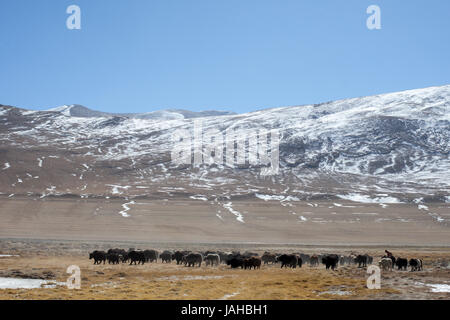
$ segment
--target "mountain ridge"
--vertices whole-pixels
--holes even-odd
[[[48,112],[58,112],[67,116],[82,117],[119,117],[139,119],[160,119],[164,120],[181,119],[186,119],[211,116],[232,115],[236,113],[225,111],[220,111],[212,110],[196,112],[182,109],[167,109],[150,112],[140,113],[113,113],[97,111],[78,104],[71,105],[65,105],[60,107],[44,110]]]
[[[0,136],[4,142],[0,152],[0,169],[0,192],[15,196],[28,193],[49,196],[68,194],[91,197],[191,197],[214,199],[268,195],[300,199],[327,197],[345,197],[387,201],[393,197],[400,202],[427,199],[446,202],[449,198],[450,184],[449,142],[450,138],[450,85],[340,100],[318,104],[267,109],[242,114],[226,114],[202,116],[154,115],[147,118],[125,117],[109,114],[105,117],[76,117],[63,108],[51,111],[32,111],[0,105]],[[217,130],[223,134],[229,129],[242,130],[251,134],[265,130],[277,130],[280,134],[280,173],[272,177],[260,176],[261,166],[246,164],[233,168],[221,165],[177,166],[172,163],[173,136],[179,129],[193,131],[194,120],[201,120],[204,130]]]

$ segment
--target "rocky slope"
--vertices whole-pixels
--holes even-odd
[[[365,202],[450,202],[450,85],[443,86],[330,102],[321,104],[278,108],[243,114],[212,112],[194,113],[181,110],[171,110],[142,114],[111,114],[94,111],[78,105],[60,107],[47,111],[33,111],[0,105],[0,197],[42,197],[46,196],[152,198],[191,197],[197,200],[257,197],[284,203],[311,198],[342,198]],[[264,130],[274,130],[279,133],[279,173],[271,176],[260,175],[263,165],[247,163],[232,167],[224,165],[177,165],[171,160],[175,144],[174,138],[182,129],[193,134],[194,122],[197,126],[200,120],[205,131],[214,129],[223,134],[231,129],[241,130],[237,136],[254,138]],[[207,157],[207,150],[202,148],[203,157]]]

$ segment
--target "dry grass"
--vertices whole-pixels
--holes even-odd
[[[301,269],[290,269],[280,270],[278,266],[267,266],[255,271],[238,269],[232,270],[225,266],[215,267],[187,268],[183,266],[178,266],[174,263],[169,265],[157,264],[147,264],[143,266],[111,265],[94,266],[83,257],[35,257],[31,258],[20,258],[2,259],[0,263],[3,269],[19,269],[28,272],[43,272],[50,269],[57,274],[57,281],[65,282],[68,276],[64,273],[67,266],[75,264],[80,266],[82,273],[82,288],[78,290],[70,290],[62,286],[52,289],[47,288],[27,290],[0,290],[0,299],[141,299],[222,299],[229,295],[231,299],[338,299],[363,298],[373,294],[372,290],[365,289],[365,278],[352,278],[340,271],[332,272],[321,269],[305,267]],[[322,292],[340,290],[350,293],[347,295],[321,294]],[[382,289],[378,294],[388,293],[390,289]],[[19,260],[21,267],[16,268]]]
[[[19,270],[25,275],[41,275],[49,271],[55,274],[54,280],[64,283],[69,276],[65,271],[69,265],[78,265],[81,269],[81,290],[70,290],[63,286],[26,290],[0,290],[0,299],[37,299],[41,300],[74,299],[105,299],[110,300],[157,299],[187,299],[191,300],[204,299],[210,300],[219,299],[267,299],[271,300],[338,299],[450,299],[450,293],[432,294],[428,288],[414,286],[416,282],[431,283],[450,283],[450,268],[439,267],[440,261],[450,261],[450,252],[446,248],[433,250],[410,250],[396,251],[400,256],[419,257],[423,258],[425,263],[425,271],[416,273],[395,271],[382,273],[382,290],[370,290],[366,288],[367,270],[351,266],[339,267],[337,271],[326,271],[322,265],[319,269],[307,267],[280,270],[279,265],[263,266],[261,270],[253,270],[231,269],[227,266],[192,268],[170,264],[153,263],[142,266],[130,266],[126,264],[114,265],[94,265],[82,254],[50,255],[45,254],[33,255],[28,254],[10,258],[0,258],[0,277],[8,277],[15,270]],[[383,252],[380,248],[368,253]]]

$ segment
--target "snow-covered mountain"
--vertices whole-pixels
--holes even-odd
[[[241,197],[277,197],[286,201],[315,198],[356,198],[371,201],[450,201],[450,85],[330,102],[321,104],[278,108],[243,114],[212,112],[196,113],[180,110],[170,110],[141,114],[111,114],[94,111],[78,105],[65,106],[45,111],[32,111],[0,105],[0,192],[6,195],[57,195],[91,197],[145,197],[152,198],[191,197],[202,199]],[[263,130],[276,130],[280,133],[279,156],[280,172],[275,176],[261,176],[261,167],[247,163],[236,168],[220,165],[180,166],[173,163],[171,156],[174,146],[173,138],[180,129],[192,132],[194,124],[200,121],[204,130],[213,129],[223,133],[230,129],[245,130],[251,134]]]
[[[193,118],[206,117],[210,116],[231,115],[236,113],[225,111],[206,111],[196,112],[179,109],[173,109],[161,110],[153,112],[143,113],[109,113],[92,110],[81,105],[65,105],[47,110],[47,111],[61,113],[67,116],[90,118],[103,117],[120,117],[132,119],[143,119],[166,120],[188,119]]]

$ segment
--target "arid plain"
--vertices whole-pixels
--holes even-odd
[[[227,299],[285,299],[289,300],[306,299],[450,299],[448,289],[450,277],[450,251],[446,248],[420,248],[408,247],[390,248],[397,256],[410,257],[421,257],[424,261],[424,271],[419,272],[401,271],[381,271],[381,290],[369,290],[366,286],[367,276],[366,269],[351,265],[341,266],[335,271],[325,270],[324,266],[314,267],[306,265],[301,268],[281,270],[279,264],[263,265],[260,270],[231,269],[223,264],[218,267],[205,266],[190,268],[175,263],[165,264],[161,262],[135,266],[126,264],[112,265],[94,265],[88,258],[88,252],[94,248],[103,249],[114,247],[124,247],[170,249],[206,250],[210,249],[231,250],[247,250],[256,251],[321,253],[326,252],[347,253],[366,252],[373,255],[377,262],[384,248],[370,247],[335,247],[238,245],[209,244],[139,243],[64,241],[24,240],[1,240],[0,250],[10,252],[14,256],[0,258],[0,278],[35,279],[48,280],[47,287],[28,289],[0,289],[0,299],[172,299],[210,299],[214,300]],[[68,277],[66,270],[69,265],[78,265],[81,271],[81,290],[69,290],[65,284]]]
[[[283,206],[277,201],[233,200],[233,211],[226,210],[222,204],[198,200],[158,200],[152,201],[136,200],[123,215],[123,201],[115,199],[55,199],[33,200],[16,198],[0,200],[0,255],[7,255],[0,258],[0,278],[41,279],[56,283],[55,287],[28,289],[0,289],[0,299],[413,299],[449,299],[448,287],[450,283],[450,234],[447,224],[436,220],[436,216],[448,218],[448,204],[427,204],[428,212],[410,204],[361,204],[348,201],[331,202],[323,201],[298,202]],[[375,264],[387,249],[402,257],[424,259],[424,272],[399,271],[382,271],[382,290],[370,290],[366,288],[367,269],[351,265],[339,266],[337,271],[328,271],[322,266],[280,270],[280,264],[262,266],[261,270],[231,270],[229,266],[190,268],[175,264],[149,263],[142,266],[116,265],[93,265],[93,261],[88,259],[89,252],[117,247],[165,250],[212,250],[287,253],[304,253],[371,254]],[[68,290],[64,284],[69,275],[65,272],[69,265],[78,265],[81,270],[81,290]]]
[[[58,239],[67,240],[96,240],[203,243],[245,243],[280,244],[331,245],[350,245],[354,246],[369,245],[450,246],[450,229],[447,223],[450,216],[449,203],[427,204],[426,210],[419,209],[415,204],[370,204],[347,201],[307,201],[283,203],[279,201],[247,200],[234,200],[225,202],[207,201],[187,199],[154,200],[136,199],[132,202],[122,199],[74,199],[57,197],[32,200],[28,197],[17,197],[0,199],[0,238]]]

